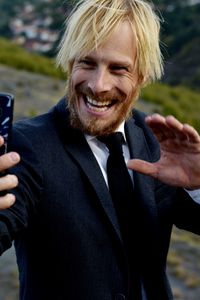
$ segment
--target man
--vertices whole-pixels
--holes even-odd
[[[166,260],[173,224],[199,234],[200,230],[199,218],[200,214],[199,196],[200,180],[200,138],[195,129],[188,125],[184,125],[171,116],[165,118],[159,115],[148,116],[145,121],[145,115],[133,108],[142,86],[160,77],[162,73],[162,61],[159,46],[159,22],[150,5],[141,0],[91,0],[82,2],[75,10],[69,20],[58,54],[58,63],[66,70],[69,77],[67,89],[67,99],[63,99],[50,112],[32,119],[18,122],[15,126],[13,136],[13,149],[17,152],[6,154],[0,158],[1,171],[19,162],[17,166],[12,168],[13,175],[3,176],[0,180],[0,190],[5,190],[17,185],[17,176],[19,184],[13,191],[15,196],[7,195],[1,198],[0,229],[0,252],[5,251],[15,239],[15,244],[20,277],[20,299],[31,300],[49,299],[92,300],[169,300],[173,299],[166,275]],[[107,136],[116,131],[121,131],[124,136],[123,150],[128,166],[134,170],[131,174],[133,190],[130,228],[125,234],[131,241],[130,245],[126,240],[108,188],[109,183],[106,164],[109,155],[107,147],[102,141],[102,136]],[[119,177],[119,186],[124,178]],[[122,199],[121,208],[126,199]]]

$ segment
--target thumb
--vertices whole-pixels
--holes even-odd
[[[155,178],[157,178],[158,174],[158,170],[157,165],[156,163],[150,163],[142,160],[136,159],[132,159],[127,162],[127,166],[128,168],[144,174],[147,175],[149,175]]]

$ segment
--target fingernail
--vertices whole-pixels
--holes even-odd
[[[18,178],[14,175],[9,175],[12,177],[10,177],[12,181],[12,184],[16,186],[17,186],[18,182]]]
[[[16,200],[14,195],[12,194],[7,194],[8,197],[9,195],[8,201],[8,203],[9,201],[8,206],[12,206],[15,202],[15,200]]]
[[[19,155],[17,153],[13,152],[11,152],[10,155],[12,161],[14,162],[18,162],[19,160]]]

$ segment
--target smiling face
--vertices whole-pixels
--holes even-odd
[[[119,126],[121,122],[129,116],[135,100],[138,95],[138,77],[135,64],[136,52],[136,42],[129,23],[126,20],[117,27],[102,46],[83,57],[75,59],[73,66],[69,84],[69,107],[71,114],[71,122],[73,127],[80,129],[84,132],[93,135],[99,135],[108,134],[112,132]]]

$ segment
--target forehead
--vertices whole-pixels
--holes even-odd
[[[125,22],[120,23],[100,46],[97,49],[90,52],[85,55],[95,59],[96,57],[100,60],[113,61],[118,61],[127,62],[127,64],[133,64],[135,60],[137,50],[136,43],[136,39],[134,35],[133,31],[128,21],[123,21]]]

